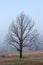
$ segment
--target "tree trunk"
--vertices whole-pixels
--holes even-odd
[[[22,43],[20,43],[20,58],[22,58]]]
[[[20,51],[20,58],[22,58],[22,51]]]

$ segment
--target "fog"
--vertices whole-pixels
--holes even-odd
[[[19,1],[15,0],[6,0],[8,1],[4,0],[0,0],[0,48],[3,48],[4,44],[3,44],[5,37],[8,32],[8,29],[12,21],[15,20],[18,15],[22,12],[23,12],[28,15],[34,20],[36,28],[37,29],[39,34],[40,34],[40,40],[42,40],[41,42],[43,43],[43,0],[35,0],[37,1],[32,0],[28,1],[30,0],[20,0],[22,1],[18,0]],[[42,48],[43,46],[43,44],[41,44]]]

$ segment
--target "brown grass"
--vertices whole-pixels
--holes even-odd
[[[14,53],[0,53],[0,65],[43,65],[43,51],[36,51],[38,52],[34,51],[32,52],[23,52],[23,58],[21,60],[19,57],[19,53],[18,52]]]

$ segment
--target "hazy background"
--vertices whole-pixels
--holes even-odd
[[[4,46],[3,45],[3,41],[8,31],[9,25],[11,24],[12,20],[15,20],[16,16],[20,14],[22,11],[27,14],[31,17],[33,17],[31,18],[35,21],[36,29],[38,29],[38,31],[41,36],[42,39],[43,37],[43,0],[0,0],[0,47]]]

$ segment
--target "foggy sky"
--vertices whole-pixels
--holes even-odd
[[[16,16],[20,14],[22,11],[27,14],[34,20],[36,25],[36,29],[38,29],[38,32],[41,34],[43,34],[43,0],[0,0],[0,41],[1,43],[8,31],[9,25],[11,24],[12,20],[15,20]]]

